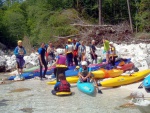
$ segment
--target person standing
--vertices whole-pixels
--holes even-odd
[[[20,75],[23,73],[23,67],[25,63],[25,60],[23,59],[25,54],[26,54],[26,50],[25,49],[22,45],[22,41],[20,39],[18,42],[18,46],[15,48],[14,53],[16,57],[17,67],[16,65],[18,72],[18,76],[16,76],[16,80],[20,80],[24,78]]]
[[[110,47],[110,55],[109,59],[111,64],[114,66],[115,66],[115,60],[118,56],[116,54],[116,50],[113,44],[113,42],[111,42],[109,43]]]
[[[74,62],[77,67],[78,63],[78,49],[76,40],[74,38],[72,45],[73,43],[73,47],[74,51],[73,49],[73,54]]]
[[[65,75],[65,71],[67,70],[66,61],[66,57],[63,53],[63,50],[59,50],[58,53],[60,55],[56,56],[56,62],[52,63],[54,64],[52,65],[57,67],[54,69],[54,74],[56,78],[56,79],[58,83],[58,76],[61,72],[62,73]],[[62,67],[61,68],[61,66],[62,66]]]
[[[96,40],[92,40],[90,48],[90,52],[92,60],[92,65],[94,62],[94,60],[96,64],[97,62],[97,54],[94,52],[96,52],[95,41]]]
[[[81,44],[78,48],[78,54],[79,62],[87,60],[86,59],[85,57],[86,53],[86,48],[84,44],[86,42],[82,41],[81,40]]]
[[[45,58],[46,51],[44,47],[45,47],[45,43],[41,43],[41,47],[38,49],[39,57],[40,71],[40,79],[43,80],[41,79],[46,78],[45,75],[47,71],[47,64]],[[43,75],[42,74],[42,70],[44,66],[45,69]]]
[[[51,66],[55,57],[55,56],[54,52],[56,51],[54,47],[50,41],[47,49],[48,61],[48,63],[49,61]]]
[[[109,41],[104,38],[103,39],[104,50],[106,53],[106,62],[108,65],[109,61],[110,49],[109,45]]]
[[[70,40],[69,38],[65,48],[66,55],[67,61],[67,66],[73,66],[73,46],[71,42],[71,38]]]

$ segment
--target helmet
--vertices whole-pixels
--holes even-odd
[[[63,50],[61,48],[58,52],[58,54],[63,54]]]
[[[113,42],[109,42],[110,45],[113,45]]]
[[[71,42],[71,39],[68,39],[68,42]]]
[[[18,43],[21,43],[22,41],[23,40],[18,40],[17,44]]]
[[[87,66],[87,62],[86,61],[82,61],[81,64],[82,65],[83,65]]]
[[[76,69],[79,69],[81,67],[77,66],[76,65]]]

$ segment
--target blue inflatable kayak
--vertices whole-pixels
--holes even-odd
[[[22,77],[26,79],[30,79],[34,77],[34,74],[31,72],[27,72],[29,73],[24,73],[23,72]],[[10,80],[15,80],[13,79],[17,76],[11,76],[7,79]]]
[[[78,76],[78,70],[68,70],[66,71],[65,72],[65,76],[68,77],[74,76]],[[55,75],[53,73],[52,78],[55,78]]]
[[[150,89],[150,74],[144,79],[143,84],[143,86],[146,88]]]
[[[89,82],[80,82],[80,80],[78,80],[77,84],[77,88],[82,92],[89,95],[93,95],[95,91],[95,87],[93,83]]]

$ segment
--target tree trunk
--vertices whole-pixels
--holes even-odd
[[[130,8],[129,0],[127,0],[128,11],[130,23],[130,25],[132,33],[133,33],[132,21],[131,17]]]
[[[103,24],[102,23],[102,16],[101,14],[102,10],[101,12],[102,8],[102,0],[99,0],[99,25]]]

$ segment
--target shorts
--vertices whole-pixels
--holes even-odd
[[[25,63],[24,59],[16,59],[17,65],[18,70],[19,69],[23,69],[23,67]]]
[[[110,51],[106,51],[106,54],[110,54]]]

